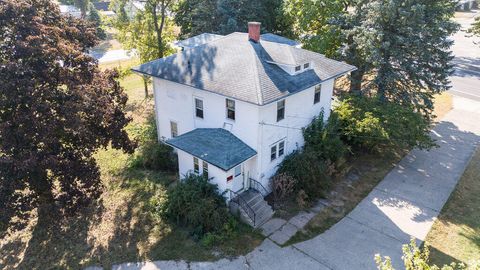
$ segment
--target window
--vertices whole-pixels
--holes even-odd
[[[208,163],[204,161],[203,162],[202,164],[203,168],[203,176],[208,179],[209,178],[208,175]]]
[[[277,122],[278,122],[284,119],[285,115],[285,100],[283,100],[278,102],[277,103]]]
[[[196,117],[203,119],[204,117],[203,104],[203,100],[195,98],[195,111]]]
[[[320,84],[315,87],[314,100],[314,104],[318,103],[319,101],[320,103],[321,91],[321,84]]]
[[[301,66],[300,65],[295,67],[295,72],[297,72],[301,70]]]
[[[276,157],[277,153],[277,146],[275,145],[271,147],[271,161],[274,161],[275,160],[277,156]]]
[[[226,104],[227,118],[233,120],[235,120],[235,102],[234,100],[226,99]]]
[[[285,142],[283,141],[282,140],[279,144],[278,149],[278,157],[280,157],[284,155]]]
[[[270,155],[271,161],[277,160],[276,159],[284,156],[285,154],[285,140],[282,140],[277,142],[271,146],[271,157]]]
[[[176,122],[172,121],[170,121],[171,135],[172,139],[173,138],[178,136],[178,127]]]
[[[234,172],[235,177],[239,177],[237,176],[241,175],[241,165],[237,165],[239,166],[235,167]]]
[[[305,64],[304,65],[304,69],[307,69],[311,66],[309,65],[311,64],[307,63]]]
[[[193,159],[194,167],[194,172],[195,174],[199,174],[199,162],[198,158],[194,157]]]

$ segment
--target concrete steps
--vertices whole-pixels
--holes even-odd
[[[261,193],[255,190],[251,189],[245,192],[244,192],[239,195],[247,202],[248,206],[252,209],[255,214],[255,220],[249,216],[247,212],[241,207],[235,207],[235,210],[238,211],[241,220],[246,223],[255,228],[256,228],[262,225],[266,222],[273,216],[274,212],[270,205],[265,201]]]

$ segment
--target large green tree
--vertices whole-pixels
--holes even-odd
[[[117,81],[115,72],[99,70],[97,61],[87,54],[88,49],[95,45],[97,41],[95,27],[86,21],[62,16],[57,6],[49,0],[0,0],[0,206],[1,212],[0,225],[5,225],[18,207],[33,206],[22,199],[28,198],[35,202],[50,205],[54,200],[70,209],[97,197],[101,191],[100,173],[93,155],[99,148],[109,146],[131,152],[134,146],[124,128],[131,121],[125,114],[127,97]]]
[[[381,100],[414,105],[416,109],[428,115],[433,110],[433,95],[448,89],[449,82],[448,77],[451,73],[452,67],[449,63],[453,57],[449,47],[454,43],[447,38],[456,31],[458,27],[451,19],[454,13],[455,1],[447,0],[376,0],[363,3],[359,10],[363,15],[362,21],[353,28],[357,52],[363,57],[369,69],[364,72],[373,71],[370,84],[364,90],[376,93]]]
[[[283,9],[283,17],[289,19],[293,28],[294,36],[301,40],[304,48],[319,52],[330,57],[334,57],[338,56],[339,50],[343,42],[342,30],[338,21],[343,19],[344,15],[347,13],[347,9],[351,1],[347,0],[286,0]]]
[[[124,16],[119,16],[115,24],[116,27],[119,31],[118,38],[127,49],[135,49],[139,56],[141,63],[146,62],[169,55],[174,51],[170,44],[175,38],[173,21],[169,15],[171,13],[176,2],[175,0],[147,0],[144,9],[137,12],[133,18],[129,18]],[[117,9],[120,14],[125,14],[125,4],[126,0],[120,0],[116,2]],[[148,77],[144,76],[145,90],[146,98],[148,95],[148,89],[147,85]]]
[[[291,25],[285,22],[285,19],[281,15],[283,4],[283,0],[263,0],[259,1],[237,0],[183,0],[179,2],[175,11],[175,23],[181,27],[181,37],[188,37],[207,32],[221,34],[227,34],[237,31],[246,32],[248,21],[258,21],[262,23],[262,30],[269,32],[290,35],[290,31]]]

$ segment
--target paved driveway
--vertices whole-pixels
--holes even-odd
[[[480,12],[477,10],[470,13],[466,13],[464,18],[456,20],[460,23],[462,31],[457,32],[452,38],[455,42],[452,49],[455,56],[453,63],[455,66],[455,74],[451,77],[452,85],[452,89],[450,92],[456,95],[461,96],[480,101],[480,37],[473,37],[465,33],[465,30],[469,28],[475,17],[480,16]]]

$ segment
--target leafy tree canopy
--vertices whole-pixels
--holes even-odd
[[[38,202],[48,202],[57,201],[71,209],[99,195],[101,186],[99,169],[92,155],[101,147],[110,146],[132,153],[134,146],[124,129],[131,120],[124,114],[127,97],[117,81],[115,71],[102,71],[98,68],[96,60],[86,54],[87,50],[96,44],[97,40],[94,27],[88,22],[70,17],[62,16],[57,6],[48,0],[0,0],[0,18],[0,207],[3,219],[8,219],[14,206],[26,206],[21,199],[26,197]]]
[[[209,33],[226,34],[237,31],[243,32],[247,32],[247,23],[250,21],[257,21],[262,23],[262,27],[264,31],[275,33],[282,33],[285,35],[290,35],[289,30],[290,26],[281,15],[283,0],[265,0],[259,1],[237,0],[183,0],[179,2],[175,11],[175,21],[177,25],[181,27],[181,36],[185,38],[207,32]]]

